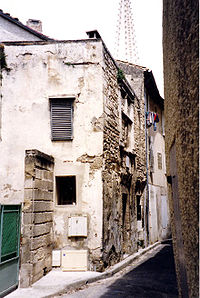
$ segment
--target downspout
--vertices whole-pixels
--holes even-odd
[[[145,247],[148,246],[149,242],[149,188],[148,169],[148,140],[147,129],[146,118],[148,107],[146,92],[144,89],[144,99],[145,117],[145,140],[146,158],[146,187],[144,203],[144,235]]]

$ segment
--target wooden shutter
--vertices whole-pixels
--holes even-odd
[[[52,140],[71,140],[73,135],[73,122],[72,124],[73,118],[73,99],[51,99],[51,128]]]

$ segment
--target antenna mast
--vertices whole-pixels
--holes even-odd
[[[115,58],[121,60],[126,61],[130,63],[137,64],[139,64],[139,58],[138,51],[136,43],[136,37],[134,25],[134,21],[131,6],[131,0],[120,0],[119,7],[119,11],[117,25],[116,37]]]

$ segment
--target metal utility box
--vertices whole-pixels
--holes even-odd
[[[52,253],[52,266],[55,267],[60,267],[61,263],[61,251],[59,250],[53,250]]]
[[[62,264],[62,271],[87,271],[87,262],[88,264],[87,257],[87,250],[67,250],[63,249],[62,252],[62,256],[61,260]]]
[[[68,237],[87,237],[87,216],[73,216],[68,218]]]

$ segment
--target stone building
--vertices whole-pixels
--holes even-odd
[[[138,208],[140,208],[140,203],[142,208],[141,216],[139,216],[138,227],[140,226],[139,233],[140,241],[151,244],[157,241],[169,238],[171,234],[170,223],[169,206],[167,192],[167,185],[165,161],[165,140],[164,117],[164,100],[160,95],[152,72],[147,68],[125,62],[118,61],[118,66],[125,74],[131,86],[135,91],[140,103],[136,110],[135,115],[142,113],[146,114],[146,122],[144,128],[144,123],[140,123],[137,129],[138,134],[137,145],[139,157],[140,156],[145,153],[145,159],[144,163],[146,168],[146,187],[142,197],[137,194],[136,193]],[[145,151],[141,152],[141,146],[140,139],[142,135],[145,139]],[[156,117],[157,114],[159,122],[155,122],[152,116]],[[136,117],[136,121],[141,118]],[[143,110],[140,106],[144,106]]]
[[[176,268],[180,297],[199,297],[199,199],[199,137],[199,96],[198,92],[199,74],[199,58],[198,60],[199,48],[199,1],[195,0],[189,1],[171,1],[163,0],[163,41],[164,75],[165,109],[166,127],[166,160],[169,190],[170,206],[172,222],[172,231]]]
[[[0,148],[1,152],[0,161],[1,166],[0,191],[1,214],[3,230],[2,237],[2,253],[0,261],[0,281],[1,285],[6,272],[12,272],[12,279],[7,286],[16,286],[18,278],[19,255],[18,242],[20,217],[17,212],[21,209],[20,274],[20,287],[29,286],[49,271],[53,265],[62,266],[64,270],[101,270],[121,260],[124,254],[135,252],[141,244],[140,239],[141,203],[144,199],[144,187],[146,182],[145,123],[144,104],[135,93],[107,49],[97,32],[88,32],[89,36],[94,35],[93,39],[57,42],[53,41],[5,42],[1,49],[1,57]],[[16,243],[14,266],[12,262],[13,254],[6,245],[6,238]],[[16,228],[11,231],[7,229],[7,218]],[[4,257],[6,261],[6,266],[1,266]],[[15,219],[9,214],[15,212]],[[1,292],[7,291],[5,287]]]

